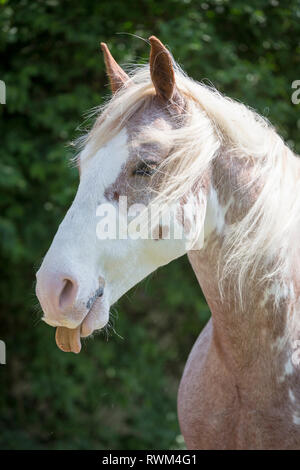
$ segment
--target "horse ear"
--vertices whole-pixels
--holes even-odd
[[[112,92],[115,93],[129,80],[129,76],[125,72],[117,63],[111,54],[106,44],[106,43],[101,42],[101,46],[104,56],[106,71],[109,78]]]
[[[180,114],[183,113],[185,106],[185,100],[177,89],[175,81],[175,76],[172,57],[170,53],[157,37],[151,36],[149,39],[151,45],[150,60],[150,70],[151,78],[158,96],[166,101],[170,101],[175,111]]]
[[[176,89],[175,80],[175,75],[173,65],[173,61],[171,55],[164,45],[163,45],[159,39],[152,35],[149,39],[151,45],[150,60],[150,68],[151,78],[153,83],[156,90],[157,95],[166,100],[170,100],[174,98],[175,93]]]

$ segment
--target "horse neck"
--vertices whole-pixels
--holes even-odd
[[[211,171],[211,186],[209,191],[207,213],[210,227],[205,237],[205,243],[203,249],[199,251],[189,251],[188,256],[212,313],[213,335],[215,345],[224,361],[226,357],[231,368],[239,374],[241,370],[246,370],[250,381],[252,376],[250,371],[253,370],[257,381],[259,377],[269,385],[274,376],[280,381],[294,380],[295,365],[291,362],[294,351],[295,341],[300,340],[300,275],[299,271],[300,253],[299,249],[295,261],[295,268],[287,277],[284,282],[280,282],[275,278],[262,285],[249,284],[245,289],[246,293],[242,310],[233,290],[229,287],[224,289],[223,295],[220,294],[219,283],[218,265],[222,263],[222,234],[225,226],[228,207],[227,201],[231,199],[233,192],[237,190],[238,183],[240,178],[244,180],[247,173],[247,164],[240,159],[230,159],[225,155],[217,158]],[[249,194],[249,200],[253,200],[254,194]],[[298,398],[300,404],[300,389]],[[298,237],[300,232],[299,226]]]

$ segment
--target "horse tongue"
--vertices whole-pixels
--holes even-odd
[[[81,349],[80,333],[81,325],[74,329],[70,329],[65,327],[57,327],[55,337],[57,346],[64,352],[68,352],[79,353]]]

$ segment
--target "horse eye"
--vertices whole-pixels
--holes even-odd
[[[155,164],[151,163],[143,163],[143,164],[134,169],[133,174],[135,176],[151,176],[155,173],[156,169],[156,162]]]

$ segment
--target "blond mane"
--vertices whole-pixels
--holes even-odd
[[[163,143],[172,143],[172,151],[162,164],[161,169],[164,176],[156,201],[174,203],[187,195],[195,185],[201,181],[212,162],[223,150],[240,158],[254,161],[253,183],[259,179],[263,182],[262,189],[256,201],[243,219],[227,227],[224,236],[223,249],[224,255],[220,272],[220,286],[222,281],[233,275],[240,299],[249,278],[258,282],[278,276],[283,279],[290,267],[290,263],[293,253],[292,238],[299,223],[300,213],[300,182],[298,161],[268,121],[244,105],[221,95],[217,90],[196,82],[185,75],[178,65],[174,64],[177,90],[185,97],[186,106],[180,119],[184,118],[184,124],[175,126],[170,132],[149,130],[149,139]],[[149,65],[136,68],[130,73],[130,86],[122,87],[107,104],[97,109],[98,117],[92,130],[80,140],[80,144],[86,146],[91,155],[121,130],[133,114],[153,97],[155,90],[150,77]],[[173,117],[175,124],[178,117]]]

